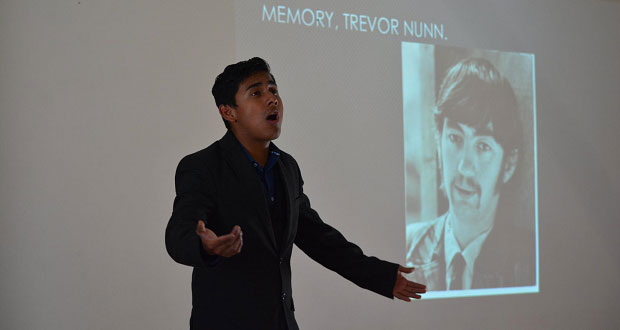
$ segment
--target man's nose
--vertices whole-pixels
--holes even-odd
[[[278,104],[278,100],[276,96],[274,95],[270,95],[268,101],[268,105],[273,105],[277,106]]]
[[[471,148],[465,148],[465,150],[463,151],[461,160],[459,161],[458,168],[459,173],[465,177],[469,177],[474,176],[476,169],[474,157],[474,151],[468,149]]]

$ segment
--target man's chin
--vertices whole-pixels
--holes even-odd
[[[475,220],[475,219],[479,218],[479,212],[478,208],[473,206],[468,203],[455,203],[454,208],[454,213],[459,220],[468,223]]]
[[[261,135],[262,135],[264,140],[273,140],[277,139],[280,135],[281,131],[280,127],[270,127],[269,131],[263,131]]]
[[[457,189],[453,189],[452,194],[452,202],[455,206],[460,207],[473,209],[477,210],[479,205],[480,198],[478,193],[463,193]]]

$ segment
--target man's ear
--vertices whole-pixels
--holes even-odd
[[[229,105],[228,105],[223,104],[218,107],[219,112],[222,117],[223,118],[230,123],[233,123],[237,121],[235,108]]]
[[[508,182],[514,174],[517,165],[518,159],[518,149],[513,149],[507,156],[506,160],[504,164],[503,177],[503,182],[504,184]]]

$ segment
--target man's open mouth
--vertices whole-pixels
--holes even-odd
[[[278,113],[276,112],[277,113],[273,113],[267,116],[267,120],[270,121],[277,121],[279,117]]]

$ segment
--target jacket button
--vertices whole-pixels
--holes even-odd
[[[282,293],[282,300],[285,301],[286,297],[286,293]]]
[[[279,259],[279,263],[282,264],[283,264],[284,260],[282,257]]]

